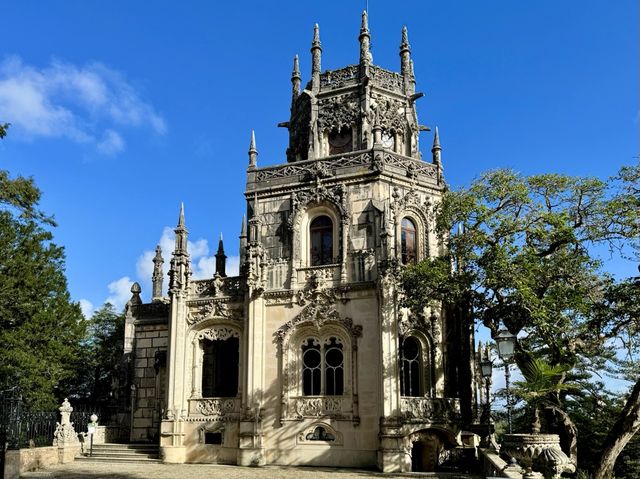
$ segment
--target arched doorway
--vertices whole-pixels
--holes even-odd
[[[421,431],[411,435],[409,439],[411,446],[410,452],[411,458],[411,472],[436,472],[438,469],[439,459],[444,448],[444,443],[442,438],[436,433],[432,431]]]

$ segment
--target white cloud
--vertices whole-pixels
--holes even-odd
[[[116,311],[121,311],[127,302],[131,297],[131,288],[133,281],[127,276],[126,276],[112,282],[107,286],[110,294],[105,301],[105,303],[110,303],[115,307]]]
[[[103,139],[97,145],[97,150],[106,155],[113,155],[118,153],[124,150],[125,144],[120,134],[113,130],[109,129],[104,132]]]
[[[80,299],[79,302],[81,310],[85,318],[86,319],[90,319],[93,314],[94,310],[94,307],[92,303],[88,300],[84,299]]]
[[[0,64],[0,109],[3,121],[10,122],[18,135],[27,138],[47,137],[52,138],[65,138],[80,144],[92,144],[103,154],[113,155],[121,151],[126,147],[121,133],[115,129],[148,127],[162,136],[166,131],[166,121],[154,110],[153,106],[141,99],[140,95],[122,74],[98,62],[94,62],[79,66],[59,61],[52,61],[48,66],[40,68],[25,64],[19,57],[9,57]]]

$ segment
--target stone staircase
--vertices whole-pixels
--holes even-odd
[[[93,445],[91,457],[89,454],[89,448],[87,444],[84,452],[74,460],[81,462],[107,462],[130,463],[161,463],[159,456],[159,446],[156,444],[101,444]]]

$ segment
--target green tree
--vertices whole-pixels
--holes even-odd
[[[79,342],[84,332],[83,316],[78,305],[70,300],[64,270],[64,250],[52,242],[52,233],[45,228],[53,226],[55,222],[37,209],[40,193],[32,179],[19,178],[11,179],[7,171],[0,170],[0,345],[0,389],[19,386],[25,399],[33,408],[51,408],[57,403],[57,389],[60,383],[74,374],[73,367],[79,355]],[[6,131],[3,124],[2,135]]]
[[[573,372],[592,371],[604,364],[615,367],[620,344],[637,337],[639,317],[631,311],[633,301],[627,300],[629,294],[638,294],[631,281],[616,282],[602,271],[602,264],[592,252],[594,245],[606,245],[625,254],[632,254],[638,246],[640,218],[640,198],[637,193],[638,167],[622,168],[620,175],[608,182],[590,178],[575,178],[552,174],[523,177],[511,171],[499,170],[487,173],[468,188],[446,194],[434,210],[434,223],[441,240],[448,247],[446,256],[425,261],[406,270],[403,277],[407,305],[415,308],[435,300],[453,306],[462,304],[470,310],[474,318],[489,328],[494,336],[503,324],[514,334],[521,333],[516,358],[521,362],[539,358],[551,367]],[[568,394],[561,386],[567,382],[568,374],[558,374],[556,387],[549,384],[547,408],[561,427],[564,448],[572,457],[576,458],[576,427],[562,405]],[[637,430],[628,420],[622,428],[632,436]],[[633,417],[635,397],[632,393],[628,398],[632,405],[628,419]]]
[[[70,395],[95,404],[102,404],[107,405],[110,401],[119,378],[123,352],[124,326],[124,317],[122,313],[118,314],[110,303],[106,303],[101,308],[94,312],[92,316],[87,322],[87,327],[85,337],[82,342],[82,356],[77,367],[77,374],[67,387]]]

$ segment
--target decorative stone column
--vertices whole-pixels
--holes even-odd
[[[58,451],[59,463],[65,463],[72,462],[76,455],[80,454],[81,445],[70,419],[70,415],[73,410],[69,401],[65,398],[59,410],[61,415],[61,421],[57,425],[54,434],[53,446],[58,447]]]

